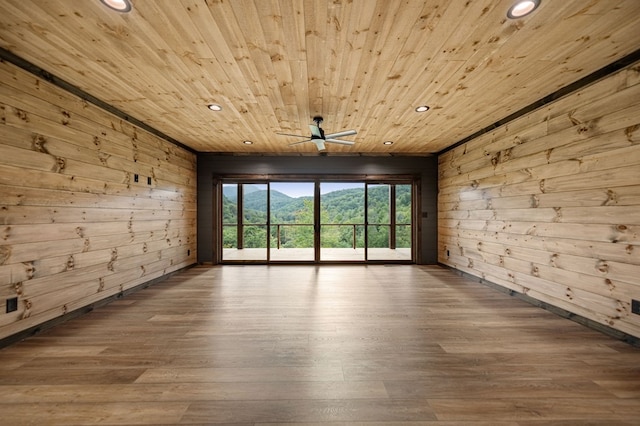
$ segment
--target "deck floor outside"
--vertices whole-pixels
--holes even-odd
[[[365,261],[365,252],[364,248],[349,249],[341,248],[321,248],[320,261],[343,262],[350,262]],[[270,261],[299,261],[314,262],[314,248],[281,248],[279,249],[270,249]],[[223,261],[255,261],[260,260],[265,261],[267,258],[267,248],[247,248],[243,249],[225,248],[223,251]],[[366,251],[368,260],[375,260],[404,261],[409,262],[412,260],[411,255],[411,248],[399,248],[395,249],[381,248],[370,248]]]
[[[640,349],[469,280],[437,266],[399,265],[229,265],[194,268],[0,351],[0,424],[90,425],[95,424],[360,425],[484,425],[501,426],[584,425],[636,425],[640,414]]]

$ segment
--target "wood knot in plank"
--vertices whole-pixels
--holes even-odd
[[[66,161],[64,158],[60,157],[56,157],[56,162],[52,171],[59,173],[63,172],[66,166]]]
[[[18,297],[22,296],[23,294],[23,282],[19,281],[21,282],[14,283],[13,286],[15,293]]]
[[[109,165],[107,163],[111,156],[110,154],[99,152],[98,155],[99,161],[100,161],[102,165],[107,166]]]
[[[558,267],[557,262],[559,255],[556,253],[554,253],[550,258],[550,263],[552,267]]]
[[[532,195],[530,199],[530,206],[533,208],[538,208],[539,206],[539,197],[536,195]]]
[[[640,124],[635,124],[637,125],[630,126],[625,129],[625,135],[628,141],[632,143],[634,143],[640,140],[635,137],[635,132],[639,130],[640,128]]]
[[[105,283],[104,278],[102,277],[99,278],[98,292],[100,292],[104,291]]]
[[[31,314],[32,303],[29,299],[25,299],[23,302],[24,306],[24,310],[22,315],[22,319],[30,318]]]
[[[573,292],[571,288],[567,287],[566,290],[565,295],[569,300],[573,300],[574,296]]]
[[[634,246],[629,244],[630,245],[627,245],[625,249],[627,254],[632,254],[634,250]],[[1,260],[0,263],[1,264],[2,264]]]
[[[25,269],[25,272],[26,280],[30,280],[34,278],[36,269],[34,265],[34,262],[30,261],[32,262],[24,262],[22,263]]]
[[[127,39],[129,33],[126,26],[122,25],[110,25],[104,22],[98,23],[98,27],[106,33],[116,38],[123,40]]]
[[[539,268],[537,266],[533,265],[532,266],[531,275],[536,276],[534,277],[539,277]]]
[[[70,255],[67,260],[66,265],[66,270],[70,270],[74,269],[75,263],[75,261],[73,255]]]
[[[603,274],[607,274],[609,271],[609,266],[607,262],[603,260],[598,260],[596,264],[596,270]]]
[[[575,117],[574,116],[574,115],[576,111],[575,110],[571,110],[567,115],[572,124],[572,125],[576,126],[581,124],[583,122],[581,121]]]
[[[9,239],[11,235],[11,227],[9,226],[7,226],[3,228],[2,235],[2,239],[5,240],[5,241]]]
[[[499,151],[492,156],[491,157],[491,163],[494,168],[500,163],[501,153],[501,151]]]
[[[61,123],[66,126],[67,125],[70,123],[71,114],[67,111],[63,110],[62,112],[63,118],[61,119]]]
[[[107,265],[107,268],[108,270],[113,272],[114,270],[114,264],[118,257],[118,253],[116,248],[113,248],[111,251],[111,255],[110,260]]]
[[[542,179],[539,184],[540,190],[543,193],[545,193],[545,179]]]
[[[25,122],[30,122],[28,114],[23,110],[16,108],[14,108],[14,112],[17,117],[21,120]]]
[[[85,234],[85,228],[83,227],[76,227],[75,230],[76,234],[80,237],[83,238],[85,237],[84,232]]]
[[[608,188],[607,193],[607,198],[602,204],[602,206],[610,205],[619,203],[618,202],[618,198],[616,192]]]
[[[47,139],[45,136],[38,134],[33,134],[32,139],[32,149],[37,152],[48,154],[50,155],[50,154],[46,147]]]
[[[616,287],[612,280],[608,278],[607,277],[604,281],[610,291],[616,290],[615,289]]]
[[[8,261],[11,256],[11,246],[0,246],[0,265],[2,265],[8,262]]]

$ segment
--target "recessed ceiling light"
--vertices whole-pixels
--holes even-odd
[[[385,145],[391,145],[395,142],[391,141],[386,141],[382,143]]]
[[[113,10],[125,13],[131,11],[132,7],[130,0],[100,0],[101,2],[102,3]]]
[[[220,105],[216,104],[210,104],[207,106],[210,110],[215,111],[221,111],[222,109],[222,107]]]
[[[425,112],[429,110],[430,108],[429,106],[423,105],[424,106],[419,106],[415,108],[415,111],[418,112]]]
[[[252,145],[253,143],[253,142],[249,140],[246,140],[242,142],[247,145]]]
[[[511,19],[516,19],[521,18],[533,12],[540,4],[540,0],[520,0],[510,7],[507,13],[507,17]]]

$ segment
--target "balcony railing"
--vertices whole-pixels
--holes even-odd
[[[389,248],[396,248],[395,245],[396,238],[392,238],[392,225],[388,223],[370,223],[366,224],[362,223],[322,223],[321,227],[351,227],[351,235],[350,239],[351,243],[351,248],[356,249],[358,246],[358,227],[364,228],[366,226],[372,227],[373,226],[388,228],[388,236]],[[280,250],[282,243],[283,229],[286,227],[310,227],[313,229],[314,225],[310,223],[271,223],[270,228],[276,230],[276,247]],[[241,226],[236,223],[223,223],[223,227],[232,227],[237,228],[238,226],[247,227],[267,227],[267,224],[263,223],[243,223]],[[396,223],[395,228],[404,227],[410,227],[411,223]]]

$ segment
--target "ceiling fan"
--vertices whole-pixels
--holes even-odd
[[[311,142],[315,143],[319,151],[326,150],[325,143],[332,143],[344,145],[352,145],[356,142],[337,139],[335,138],[357,134],[356,130],[347,130],[331,134],[325,135],[324,131],[320,126],[323,121],[323,117],[319,116],[314,116],[313,121],[317,124],[308,124],[311,131],[311,137],[302,141],[291,143],[290,146]],[[307,136],[282,133],[276,133],[280,135],[300,137],[305,137]]]

